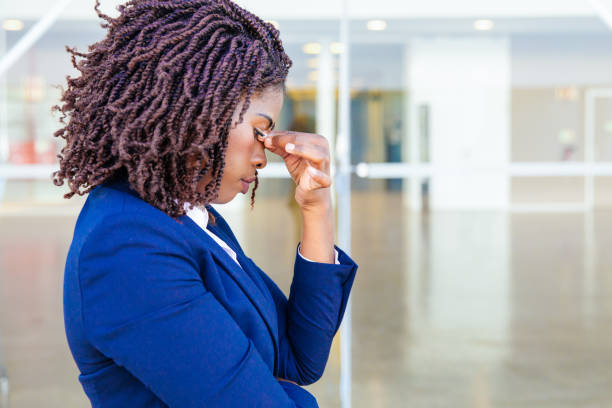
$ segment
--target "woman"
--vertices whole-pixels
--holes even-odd
[[[227,0],[134,0],[120,7],[117,19],[98,12],[108,30],[106,38],[83,53],[68,49],[81,76],[69,79],[59,109],[68,120],[56,135],[67,140],[54,181],[57,186],[67,181],[70,191],[66,196],[89,194],[77,222],[65,269],[64,308],[67,341],[80,372],[80,382],[94,407],[317,407],[316,400],[298,385],[314,383],[322,375],[333,338],[341,321],[357,267],[349,257],[333,245],[333,220],[330,197],[329,152],[325,138],[306,133],[272,131],[283,102],[284,83],[290,64],[274,27]],[[297,187],[295,197],[302,213],[303,233],[297,251],[289,300],[243,252],[226,221],[208,204],[228,202],[254,182],[252,201],[257,183],[257,171],[266,165],[265,148],[282,157]]]

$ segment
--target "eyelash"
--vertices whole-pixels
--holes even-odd
[[[260,137],[264,138],[265,136],[266,135],[257,128],[254,128],[254,132],[255,138],[256,140],[260,140],[257,138]]]

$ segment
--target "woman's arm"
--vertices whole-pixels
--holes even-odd
[[[287,131],[273,131],[264,138],[265,147],[283,158],[290,174],[297,185],[296,189],[295,198],[300,208],[303,223],[300,252],[304,257],[315,262],[328,263],[335,263],[333,211],[331,201],[330,155],[328,141],[323,137],[315,134]]]
[[[296,256],[291,292],[288,301],[274,283],[266,279],[275,300],[279,316],[279,374],[282,378],[295,381],[299,384],[309,384],[318,380],[323,373],[333,339],[342,319],[355,275],[357,265],[345,254],[334,246],[334,229],[330,187],[331,183],[329,145],[325,138],[315,134],[287,131],[273,131],[263,139],[267,149],[282,157],[292,178],[297,183],[295,198],[301,210],[303,226],[299,251],[302,256]],[[337,266],[335,258],[336,249],[339,254]]]
[[[293,279],[288,299],[275,283],[261,269],[257,270],[267,286],[276,306],[278,321],[279,348],[278,369],[275,375],[283,379],[295,382],[300,385],[306,385],[316,382],[324,372],[333,339],[341,323],[358,266],[354,261],[339,248],[335,248],[338,252],[338,264],[334,264],[311,262],[296,254]],[[258,267],[253,263],[254,268]]]
[[[333,213],[329,191],[327,191],[328,198],[322,201],[315,206],[311,206],[306,208],[301,208],[302,220],[302,232],[300,249],[300,253],[306,258],[312,261],[323,263],[335,263]],[[329,188],[324,189],[329,190]]]

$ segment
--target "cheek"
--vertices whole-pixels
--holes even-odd
[[[250,159],[250,155],[252,150],[254,138],[249,131],[250,129],[245,129],[241,126],[230,132],[228,145],[225,154],[225,172],[229,172],[231,173],[235,170],[240,171]]]
[[[246,129],[240,125],[234,132],[230,132],[228,146],[226,152],[226,161],[230,161],[234,158],[245,156],[248,156],[252,148],[254,137],[250,131],[250,128]]]

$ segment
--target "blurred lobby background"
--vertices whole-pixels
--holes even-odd
[[[603,408],[612,406],[612,173],[612,0],[434,0],[413,2],[349,0],[349,44],[340,42],[340,21],[343,11],[341,0],[243,0],[238,3],[278,25],[284,44],[294,63],[287,85],[287,95],[278,127],[324,134],[336,147],[341,56],[348,52],[350,99],[350,165],[351,254],[360,266],[352,295],[350,404],[341,401],[341,337],[337,336],[324,378],[310,387],[322,407],[412,407]],[[60,124],[49,108],[58,102],[66,75],[77,75],[64,48],[67,44],[82,51],[105,35],[93,10],[94,0],[0,2],[0,352],[0,373],[6,375],[0,407],[88,407],[64,337],[62,314],[63,269],[75,222],[85,198],[62,199],[65,188],[54,187],[49,179],[62,143],[51,136]],[[281,164],[271,156],[253,209],[241,198],[218,208],[233,227],[246,252],[288,293],[295,247],[299,234],[291,184]],[[26,32],[39,37],[18,55]],[[112,15],[117,0],[102,0],[102,10]]]

